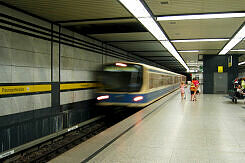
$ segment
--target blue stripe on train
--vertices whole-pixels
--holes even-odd
[[[146,103],[151,101],[169,92],[178,87],[178,85],[174,85],[176,86],[171,86],[163,89],[148,93],[144,94],[116,94],[106,93],[108,94],[102,93],[96,93],[97,97],[100,96],[105,95],[109,95],[109,99],[99,101],[97,102],[116,103]],[[144,97],[143,100],[137,102],[133,101],[133,98],[138,96],[142,96]]]

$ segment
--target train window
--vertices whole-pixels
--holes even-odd
[[[133,64],[127,64],[127,66],[125,67],[118,67],[114,65],[110,64],[111,65],[106,65],[104,66],[104,70],[101,77],[102,81],[101,81],[106,91],[119,92],[136,92],[140,90],[142,85],[142,79],[143,73],[142,66]]]
[[[156,88],[169,85],[176,84],[180,83],[181,82],[183,77],[181,76],[175,76],[165,75],[154,73],[150,73],[149,76],[149,89]]]
[[[150,89],[155,88],[156,88],[166,85],[167,81],[166,83],[166,76],[164,75],[154,73],[150,73],[149,78],[150,79],[149,82],[149,87]]]
[[[166,75],[164,75],[163,82],[164,80],[164,85],[168,85],[168,76]]]
[[[172,84],[172,77],[170,75],[168,78],[168,85]]]
[[[153,80],[154,82],[153,74],[151,72],[149,75],[149,88],[152,89],[153,87]]]
[[[168,85],[172,84],[171,83],[171,76],[168,76]]]
[[[174,84],[178,83],[178,77],[176,75],[174,78]]]

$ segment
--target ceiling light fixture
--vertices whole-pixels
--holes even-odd
[[[245,64],[245,61],[243,62],[238,63],[238,65],[242,65]]]
[[[202,19],[207,19],[224,18],[232,18],[241,17],[245,17],[245,13],[217,13],[215,14],[201,14],[185,15],[169,16],[161,16],[157,17],[157,21],[161,21],[178,20],[185,20]]]
[[[142,3],[138,0],[118,0],[136,17],[137,18],[151,18],[151,16],[147,10],[145,8]]]
[[[227,41],[230,39],[224,39],[226,38],[222,39],[217,38],[213,39],[190,39],[176,40],[171,40],[171,42],[204,42],[219,41]]]
[[[189,70],[189,72],[198,72],[198,70],[196,70],[192,69],[194,70]]]
[[[198,50],[184,50],[180,51],[177,52],[188,52],[190,53],[193,52],[201,52]]]
[[[153,37],[154,35],[156,39],[166,41],[168,40],[166,36],[159,27],[156,23],[153,18],[138,18],[139,21],[148,29],[151,34],[152,32]]]
[[[141,0],[119,0],[136,18],[140,21],[155,38],[160,41],[160,42],[176,59],[185,67],[188,72],[189,70],[189,68],[180,56],[176,50],[167,38],[167,36],[166,36],[158,25],[150,14],[144,6],[140,1]]]
[[[236,45],[245,37],[245,25],[243,25],[243,26],[235,35],[228,43],[229,44],[226,44],[224,48],[220,51],[219,55],[224,55]]]
[[[232,51],[236,51],[240,52],[241,51],[245,51],[245,49],[239,49],[235,50],[229,50]]]

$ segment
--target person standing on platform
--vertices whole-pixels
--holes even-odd
[[[194,93],[194,98],[196,101],[196,94],[199,94],[198,87],[199,89],[199,81],[195,78],[193,78],[192,82],[195,86],[196,89]]]
[[[186,86],[184,82],[182,81],[180,85],[181,95],[182,100],[186,98],[185,95],[185,89],[184,89]]]
[[[245,88],[245,78],[242,78],[241,81],[241,85],[244,90]]]
[[[236,79],[233,81],[234,90],[236,90],[239,84],[238,78],[234,78]]]
[[[196,92],[196,88],[194,84],[195,83],[191,83],[190,89],[191,95],[191,101],[192,101],[196,100],[194,94]]]

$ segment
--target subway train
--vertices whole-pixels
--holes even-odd
[[[99,87],[96,94],[97,102],[97,106],[114,106],[137,107],[143,107],[148,105],[152,103],[162,97],[175,90],[179,87],[181,81],[186,81],[186,76],[172,72],[144,64],[131,62],[116,62],[118,63],[107,64],[103,66],[102,71],[98,76],[100,82]]]

